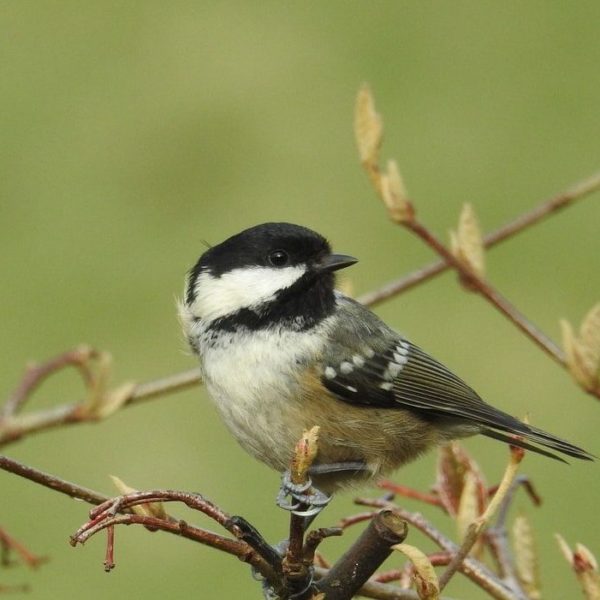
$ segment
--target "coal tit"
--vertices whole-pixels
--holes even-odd
[[[334,254],[325,238],[310,229],[288,223],[266,223],[246,230],[207,250],[188,274],[184,298],[180,304],[180,316],[189,345],[199,357],[205,385],[228,428],[247,452],[282,473],[288,468],[295,444],[304,430],[320,425],[315,485],[325,492],[387,474],[438,444],[479,433],[557,459],[550,449],[579,459],[592,459],[585,450],[517,419],[485,403],[474,390],[434,358],[396,332],[364,306],[334,289],[334,272],[357,262],[350,256]]]

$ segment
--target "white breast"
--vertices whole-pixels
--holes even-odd
[[[288,330],[275,330],[229,333],[222,333],[218,338],[204,341],[201,334],[199,347],[204,379],[209,393],[230,430],[244,448],[259,459],[278,469],[282,468],[283,452],[288,452],[289,448],[282,448],[282,441],[297,433],[289,432],[291,414],[297,415],[299,398],[298,377],[302,372],[301,365],[320,353],[323,338],[319,333],[320,327],[310,332],[296,332]]]

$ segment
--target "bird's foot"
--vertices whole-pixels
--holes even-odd
[[[327,494],[314,487],[310,478],[303,484],[296,484],[291,481],[291,477],[289,471],[285,471],[282,477],[282,483],[276,501],[279,507],[301,517],[314,517],[324,509],[332,498]],[[288,501],[288,495],[291,499]]]

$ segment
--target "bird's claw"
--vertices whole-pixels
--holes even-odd
[[[282,477],[282,483],[276,501],[279,507],[290,512],[295,515],[303,517],[311,517],[316,515],[324,509],[330,501],[331,497],[318,489],[313,487],[310,476],[304,484],[297,484],[292,482],[289,471],[285,471]],[[287,499],[288,495],[290,498],[289,502]]]

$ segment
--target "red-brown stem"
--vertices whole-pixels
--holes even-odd
[[[203,513],[235,535],[237,530],[232,526],[230,516],[215,505],[200,495],[177,490],[150,490],[134,492],[117,498],[108,499],[101,504],[90,510],[90,518],[94,520],[107,514],[116,514],[137,505],[161,502],[180,502],[192,509]]]
[[[338,526],[343,529],[345,529],[351,526],[367,521],[371,519],[376,515],[378,511],[370,511],[361,513],[342,518],[338,523]]]
[[[576,201],[600,189],[600,173],[596,173],[590,177],[577,183],[560,193],[542,202],[529,211],[519,216],[492,232],[484,236],[483,243],[486,248],[490,248],[525,230],[529,227],[571,205]],[[423,267],[409,274],[384,285],[359,297],[358,301],[369,306],[375,306],[420,284],[446,271],[451,266],[444,260],[439,260]]]
[[[9,397],[0,411],[0,419],[16,415],[30,396],[43,382],[48,377],[58,371],[70,366],[76,367],[87,385],[91,379],[91,373],[88,365],[90,360],[97,356],[97,351],[87,347],[80,347],[65,352],[43,363],[28,366],[24,375],[18,386]]]
[[[114,521],[114,524],[124,523],[128,524],[137,523],[155,529],[168,532],[227,552],[254,566],[264,577],[276,579],[272,567],[245,542],[229,539],[211,532],[168,517],[163,519],[132,514],[119,515],[124,521]],[[26,478],[34,482],[74,498],[80,499],[95,505],[105,504],[108,508],[115,506],[115,500],[92,490],[69,482],[30,467],[4,456],[0,456],[0,468]],[[132,504],[139,500],[139,503],[148,502],[153,500],[165,502],[170,499],[183,502],[192,508],[199,510],[212,517],[224,527],[234,529],[228,522],[224,512],[199,496],[190,493],[164,490],[156,490],[148,493],[141,492],[133,495]],[[103,520],[96,517],[93,524],[99,530],[107,527],[114,515]],[[89,527],[84,526],[81,535],[89,536]]]
[[[104,564],[104,568],[106,572],[110,571],[115,567],[114,556],[114,541],[115,529],[112,525],[107,528],[107,539],[106,554]]]
[[[489,523],[491,519],[502,506],[508,504],[513,497],[514,483],[519,466],[524,456],[524,451],[520,448],[511,446],[509,461],[506,467],[501,481],[497,491],[488,504],[483,514],[471,523],[467,529],[463,542],[445,571],[441,575],[439,579],[439,585],[441,591],[446,585],[464,561],[475,544],[477,540]]]
[[[84,422],[92,422],[97,421],[97,417],[86,413],[82,408],[81,402],[60,405],[47,409],[21,415],[0,415],[0,447],[16,441],[25,435],[31,433]],[[132,406],[140,402],[167,394],[177,392],[199,384],[201,380],[199,368],[186,371],[137,385],[133,390],[130,397],[124,402],[123,407]],[[33,389],[27,384],[29,392],[16,403],[19,407],[26,400]],[[13,400],[3,408],[4,413],[14,410],[15,405]],[[23,388],[23,383],[19,385],[19,389]]]
[[[377,483],[378,487],[392,492],[407,498],[415,499],[434,506],[442,507],[442,504],[438,495],[434,494],[430,494],[399,484],[393,482],[388,480],[383,480]]]
[[[35,555],[16,539],[8,534],[4,529],[0,527],[0,545],[8,551],[13,551],[18,554],[25,564],[32,568],[36,568],[42,563],[47,561],[47,557],[39,556]]]
[[[83,500],[91,504],[97,505],[108,500],[108,497],[85,487],[72,483],[50,474],[43,472],[32,467],[28,466],[8,457],[0,455],[0,469],[7,471],[51,489],[58,491],[71,497]]]
[[[526,335],[552,358],[564,367],[565,359],[562,350],[526,318],[505,298],[487,282],[477,276],[464,264],[458,259],[420,222],[416,218],[404,223],[405,227],[421,239],[441,256],[446,262],[460,273],[470,285],[493,305]]]
[[[515,481],[515,484],[521,485],[525,490],[532,502],[536,506],[540,506],[543,500],[535,488],[531,480],[525,475],[519,475]],[[498,488],[498,485],[488,487],[487,493],[489,497],[493,496],[496,492]]]

